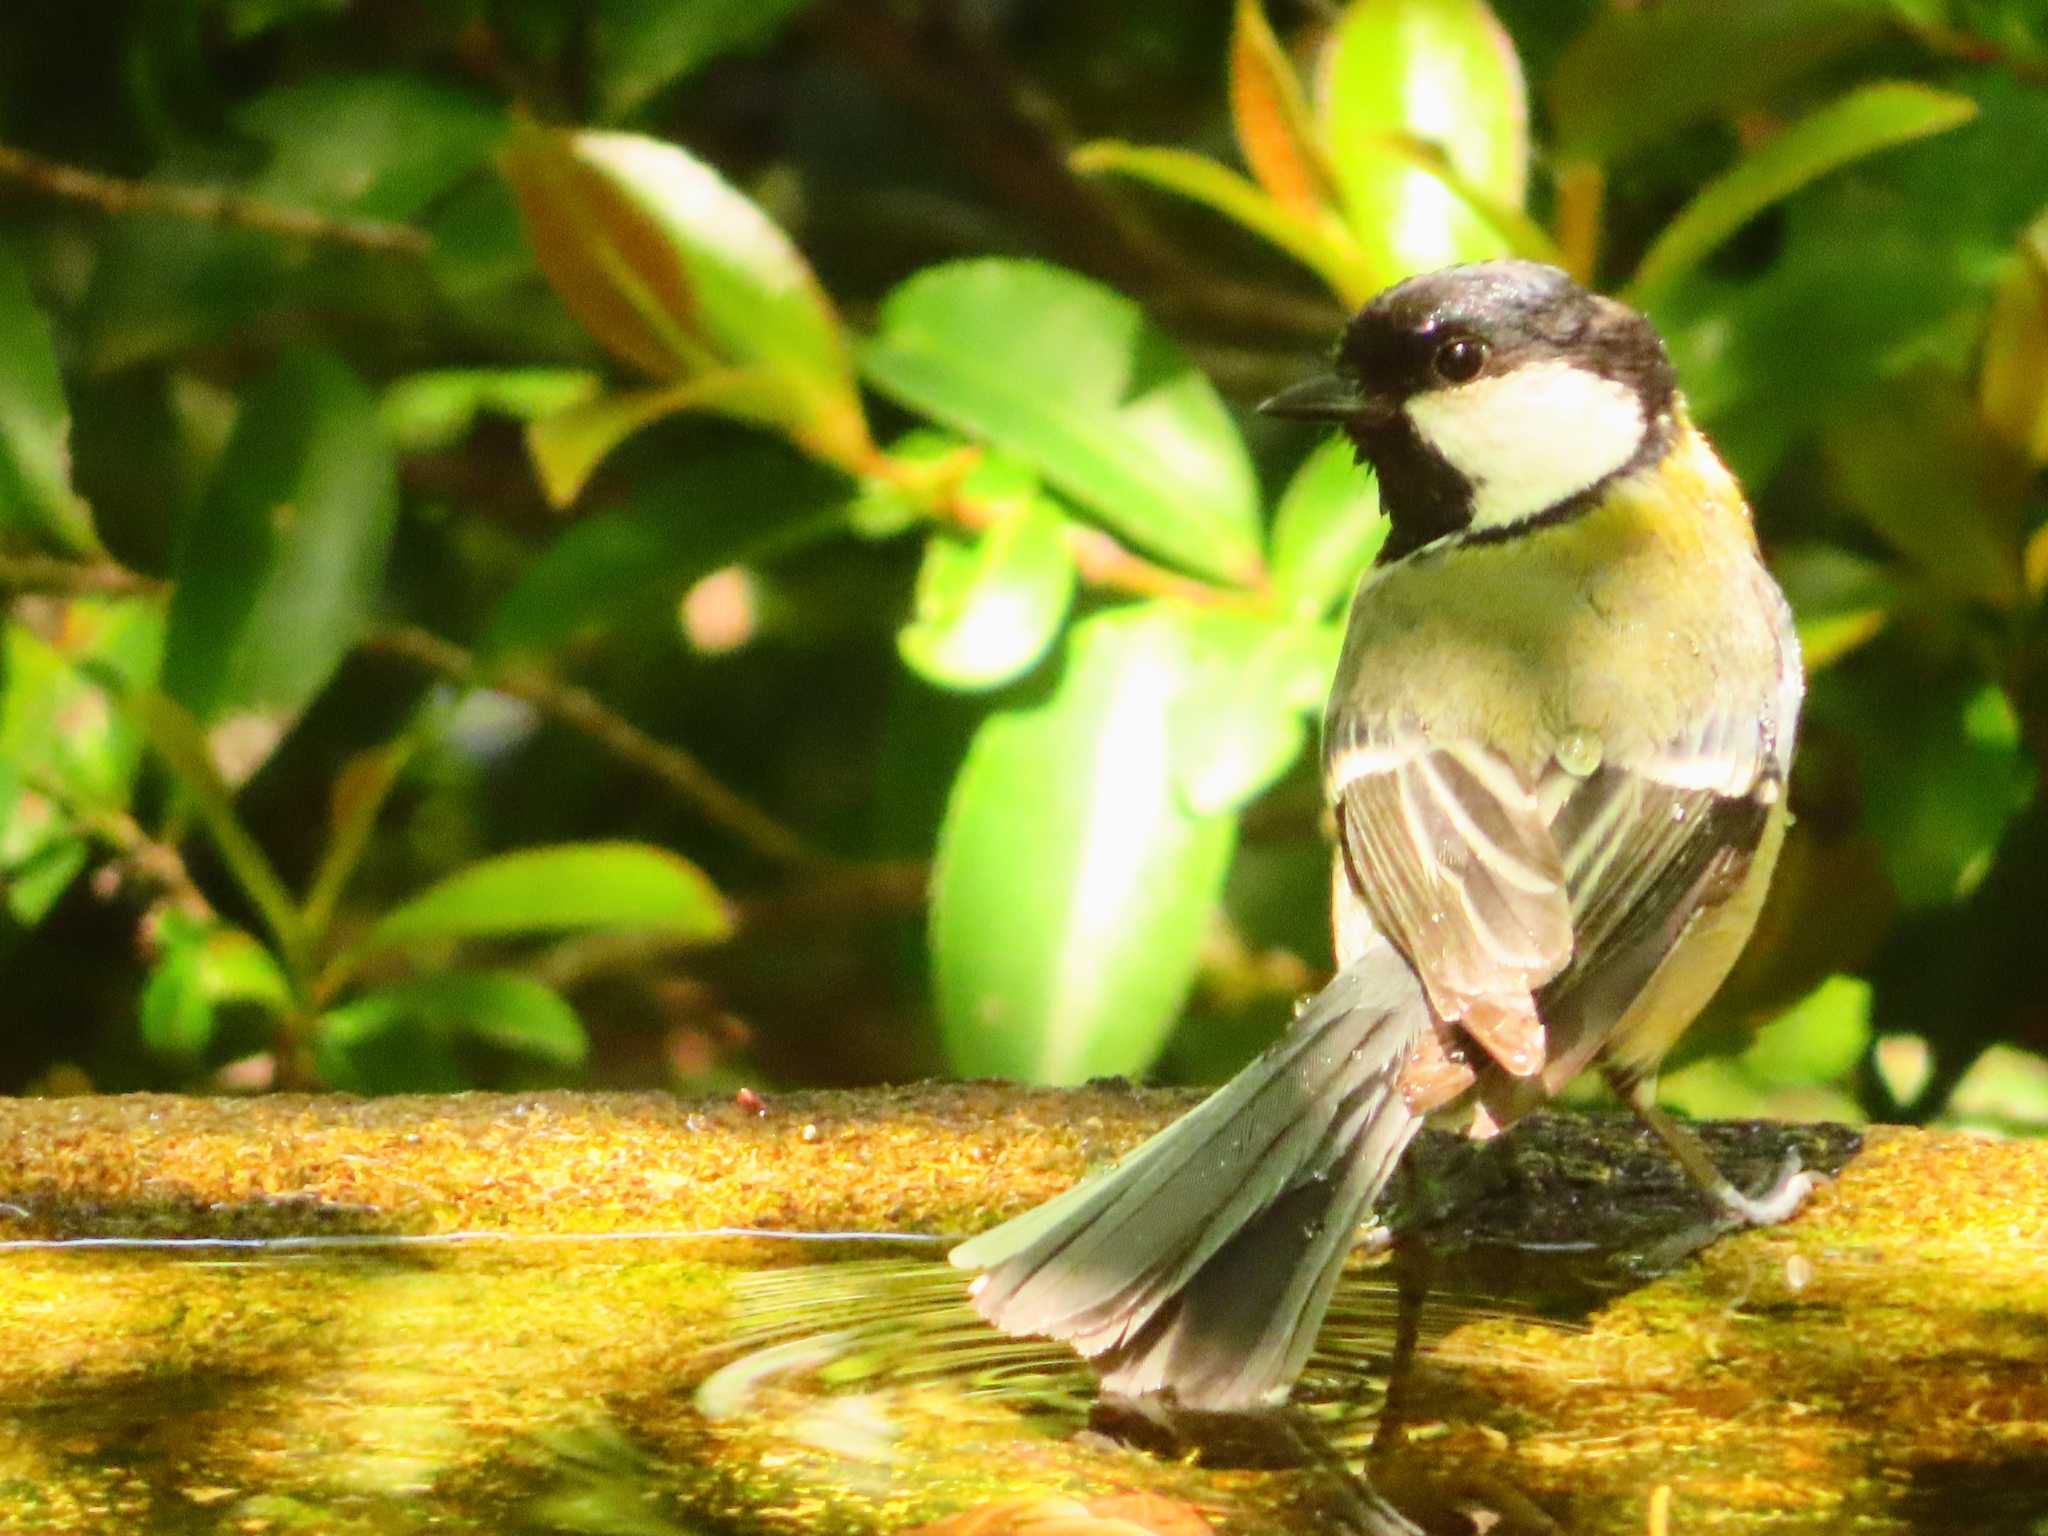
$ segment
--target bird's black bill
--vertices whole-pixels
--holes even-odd
[[[1330,374],[1305,380],[1286,388],[1259,404],[1259,413],[1283,419],[1328,422],[1348,421],[1363,415],[1373,414],[1373,404],[1361,392],[1355,383],[1337,374]]]

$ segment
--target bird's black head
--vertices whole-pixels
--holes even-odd
[[[1274,415],[1339,423],[1379,474],[1383,504],[1394,526],[1381,559],[1395,559],[1444,535],[1464,531],[1491,538],[1569,514],[1610,478],[1646,463],[1669,443],[1677,384],[1663,345],[1649,321],[1628,306],[1589,292],[1555,268],[1519,259],[1445,268],[1404,281],[1377,296],[1352,319],[1339,344],[1334,374],[1287,389],[1261,407]]]

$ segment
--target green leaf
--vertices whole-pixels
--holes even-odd
[[[1558,159],[1605,162],[1650,145],[1703,118],[1730,115],[1763,100],[1816,67],[1883,33],[1888,24],[1882,8],[1852,0],[1664,0],[1655,6],[1607,7],[1567,50],[1551,74],[1547,89]]]
[[[404,453],[429,453],[456,447],[470,434],[480,418],[489,414],[525,423],[556,414],[595,396],[602,386],[598,376],[584,370],[549,368],[456,368],[413,373],[397,379],[385,389],[379,411],[387,436]]]
[[[1740,1057],[1741,1066],[1760,1083],[1783,1086],[1845,1082],[1857,1066],[1871,1041],[1872,985],[1857,976],[1834,975],[1762,1029]]]
[[[710,411],[773,422],[780,408],[781,392],[773,376],[759,370],[748,372],[718,369],[663,388],[611,392],[568,405],[528,424],[527,443],[545,496],[557,508],[571,507],[602,461],[630,436],[665,418],[688,411]]]
[[[1173,705],[1171,715],[1175,781],[1189,808],[1199,816],[1236,810],[1270,786],[1298,761],[1309,734],[1296,693],[1302,639],[1296,628],[1253,617],[1213,615],[1196,620],[1197,669]]]
[[[233,747],[227,776],[237,783],[257,766],[356,643],[381,588],[397,512],[396,466],[371,397],[345,363],[323,352],[290,352],[250,390],[208,495],[185,532],[175,559],[163,674],[164,691]]]
[[[761,558],[842,516],[848,497],[847,483],[772,442],[754,438],[640,478],[622,507],[579,520],[529,564],[495,610],[484,649],[492,659],[550,655],[654,608],[671,608],[695,581],[726,565]]]
[[[2033,465],[2048,464],[2048,216],[2042,217],[2022,234],[2012,266],[1995,294],[1987,329],[1979,389],[1980,411],[1995,433]]]
[[[1971,98],[1907,82],[1882,82],[1858,87],[1776,134],[1708,184],[1667,224],[1641,260],[1631,284],[1631,302],[1699,264],[1707,254],[1762,211],[1840,166],[1893,146],[1946,131],[1972,119],[1978,110]]]
[[[402,736],[398,740],[355,754],[341,768],[331,789],[328,834],[301,910],[304,925],[314,943],[328,930],[341,896],[366,851],[379,814],[418,744],[411,736]]]
[[[599,118],[613,122],[635,113],[661,92],[722,56],[757,51],[769,44],[811,0],[692,0],[681,5],[672,0],[599,0],[591,26],[591,73]]]
[[[308,946],[306,932],[295,903],[268,858],[241,821],[234,808],[233,793],[215,763],[206,735],[192,716],[166,695],[144,690],[131,695],[127,706],[156,752],[187,793],[227,867],[258,912],[285,957],[287,969],[295,976],[304,975]]]
[[[714,390],[700,401],[702,407],[784,430],[810,451],[839,464],[854,464],[872,451],[843,331],[831,305],[805,262],[779,227],[707,165],[676,146],[631,134],[551,131],[529,125],[517,133],[503,160],[539,264],[573,315],[609,350],[660,382],[676,383],[718,373],[743,375],[746,388]]]
[[[0,246],[0,534],[15,531],[81,554],[99,548],[90,513],[71,486],[69,446],[70,419],[47,322],[34,302],[26,274],[10,250]]]
[[[1339,298],[1349,305],[1361,304],[1376,291],[1375,277],[1343,222],[1326,208],[1291,208],[1245,177],[1205,156],[1178,148],[1145,147],[1104,139],[1080,147],[1069,158],[1074,169],[1080,173],[1122,175],[1198,203],[1277,247],[1310,269]]]
[[[938,1016],[951,1066],[960,1073],[1005,1075],[1041,1082],[1077,1082],[1098,1074],[1139,1072],[1156,1057],[1192,984],[1203,932],[1220,891],[1235,836],[1232,817],[1191,814],[1175,788],[1171,714],[1195,667],[1188,625],[1168,610],[1145,606],[1100,615],[1073,630],[1058,687],[1043,703],[997,712],[978,730],[953,788],[940,838],[931,920]]]
[[[1483,0],[1353,0],[1344,9],[1318,63],[1315,95],[1324,141],[1334,163],[1349,222],[1380,284],[1444,265],[1507,255],[1511,247],[1498,228],[1441,178],[1388,148],[1389,139],[1415,138],[1439,146],[1457,175],[1488,200],[1519,209],[1526,194],[1528,152],[1526,88],[1512,44]]]
[[[711,882],[694,864],[655,846],[623,842],[590,842],[520,850],[476,861],[390,912],[372,928],[362,952],[422,942],[595,929],[644,931],[707,944],[725,938],[731,930],[730,914]]]
[[[419,75],[388,71],[314,73],[264,93],[237,110],[237,127],[270,148],[268,163],[248,188],[253,194],[337,213],[400,222],[418,217],[449,189],[478,170],[507,130],[504,112],[489,96]]]
[[[1040,494],[1028,473],[1021,478],[994,526],[968,541],[941,531],[930,538],[918,579],[912,617],[898,635],[899,653],[912,669],[939,686],[968,690],[985,689],[1010,681],[1034,665],[1054,640],[1074,594],[1076,572],[1060,508]],[[967,481],[962,490],[982,501],[992,500],[990,466],[984,463]]]
[[[168,938],[165,954],[145,986],[140,1007],[140,1035],[146,1047],[157,1055],[191,1064],[204,1056],[216,1036],[222,1010],[236,1005],[251,1006],[271,1015],[282,1013],[293,1004],[290,985],[270,952],[241,930],[227,927],[195,928]]]
[[[874,385],[912,409],[1021,457],[1071,501],[1129,539],[1202,574],[1250,583],[1260,575],[1258,490],[1240,435],[1213,387],[1130,300],[1071,272],[1029,261],[988,259],[926,269],[895,289],[882,304],[878,333],[861,354],[862,367]]]
[[[2020,744],[2016,717],[2006,696],[1963,666],[1931,672],[1894,642],[1871,647],[1854,662],[1815,678],[1811,708],[1816,734],[1831,729],[1854,744],[1862,758],[1858,775],[1863,825],[1874,838],[1898,898],[1909,909],[1947,906],[1970,893],[1990,870],[2001,836],[2033,794],[2036,770]]]
[[[1336,435],[1310,452],[1286,488],[1276,510],[1271,543],[1274,590],[1297,615],[1320,616],[1351,593],[1387,536],[1388,522],[1380,507],[1376,479],[1356,462],[1350,443]]]
[[[2022,563],[2024,483],[2000,478],[1989,430],[1956,380],[1929,372],[1899,387],[1869,394],[1858,409],[1839,419],[1822,440],[1824,457],[1836,492],[1887,544],[1904,556],[1937,591],[2007,609],[2019,601],[2024,589]]]
[[[1832,545],[1808,543],[1775,550],[1771,567],[1795,613],[1803,661],[1809,673],[1824,669],[1883,632],[1902,597],[1898,586],[1882,564]]]
[[[335,1087],[362,1092],[419,1091],[465,1085],[449,1044],[462,1036],[559,1067],[579,1066],[588,1054],[587,1034],[575,1012],[559,995],[532,979],[506,972],[452,972],[419,977],[369,993],[323,1015],[317,1035],[316,1058],[323,1079]]]
[[[78,818],[126,809],[142,748],[140,733],[119,706],[119,694],[153,678],[161,647],[162,613],[154,601],[75,599],[48,640],[21,622],[0,626],[0,944],[36,926],[88,861],[90,847]]]
[[[166,180],[217,186],[246,197],[339,217],[405,223],[439,211],[444,200],[477,178],[507,127],[503,109],[486,95],[422,76],[394,71],[358,74],[319,71],[257,96],[233,113],[236,154],[216,143],[176,142],[155,169]],[[83,312],[90,325],[89,362],[103,372],[181,356],[194,344],[268,315],[281,335],[305,334],[308,312],[326,320],[372,318],[379,335],[432,334],[440,319],[419,269],[379,252],[361,252],[330,242],[137,212],[108,226]],[[261,170],[245,177],[244,142],[268,152]]]

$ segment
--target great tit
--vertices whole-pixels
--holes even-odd
[[[1779,850],[1803,674],[1789,608],[1762,563],[1743,493],[1690,419],[1661,339],[1643,315],[1536,262],[1505,260],[1449,268],[1403,281],[1369,302],[1344,330],[1332,375],[1288,388],[1261,408],[1278,417],[1338,424],[1377,474],[1390,536],[1357,590],[1324,724],[1324,783],[1338,832],[1332,875],[1336,975],[1268,1051],[1208,1099],[1097,1178],[953,1250],[983,1315],[1005,1331],[1070,1340],[1117,1394],[1171,1393],[1186,1408],[1241,1409],[1283,1401],[1304,1366],[1348,1252],[1419,1126],[1434,1117],[1486,1137],[1597,1065],[1732,1219],[1760,1225],[1790,1216],[1812,1184],[1794,1160],[1759,1199],[1742,1194],[1652,1101],[1656,1064],[1720,986],[1752,928]]]

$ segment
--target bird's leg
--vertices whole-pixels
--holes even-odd
[[[1796,1213],[1816,1183],[1813,1175],[1803,1170],[1797,1151],[1788,1153],[1770,1187],[1758,1196],[1745,1195],[1718,1169],[1698,1138],[1655,1105],[1653,1078],[1633,1076],[1610,1065],[1603,1069],[1608,1082],[1671,1153],[1698,1189],[1709,1196],[1736,1223],[1749,1226],[1769,1226],[1781,1223]]]

